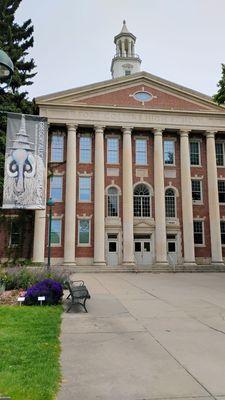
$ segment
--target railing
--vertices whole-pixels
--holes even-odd
[[[128,52],[125,52],[125,55],[122,55],[122,53],[118,54],[115,54],[113,58],[114,59],[123,57],[124,58],[133,58],[140,59],[139,55],[138,54],[134,54],[128,55]]]

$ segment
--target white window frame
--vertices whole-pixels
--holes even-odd
[[[119,218],[120,211],[119,208],[120,208],[119,205],[119,191],[117,187],[115,186],[110,186],[109,188],[108,186],[107,193],[107,205],[106,203],[107,210],[107,217],[110,218]],[[113,188],[117,190],[117,194],[111,194],[111,196],[115,196],[117,199],[117,215],[115,216],[109,215],[109,196],[110,198],[109,190]]]
[[[225,203],[225,202],[220,202],[219,197],[219,186],[218,188],[219,185],[218,184],[220,181],[225,182],[225,178],[221,178],[223,179],[218,179],[217,182],[218,187],[217,185],[218,189],[218,197],[219,205],[224,205]],[[225,191],[224,192],[225,194]]]
[[[215,153],[216,151],[216,144],[220,144],[222,145],[223,155],[223,165],[217,165],[217,163],[216,161],[217,168],[224,168],[225,166],[225,142],[221,140],[216,140],[215,143]],[[216,157],[217,159],[217,156]]]
[[[119,163],[119,138],[115,136],[111,136],[106,138],[107,142],[107,164],[114,165],[118,165]],[[109,144],[110,140],[116,140],[117,142],[117,148],[114,152],[116,153],[117,157],[116,161],[113,162],[109,160],[110,151],[113,151],[109,149]]]
[[[59,203],[62,202],[63,192],[63,175],[54,175],[50,177],[50,196],[53,200],[55,203]],[[61,178],[61,196],[60,200],[56,199],[53,198],[55,197],[53,197],[51,192],[52,190],[52,179],[55,178]]]
[[[51,246],[54,247],[61,247],[62,245],[62,218],[60,217],[52,217],[52,222],[56,220],[60,221],[60,241],[59,243],[55,243],[51,242]]]
[[[91,164],[92,162],[92,137],[89,135],[84,135],[86,134],[82,135],[82,133],[79,138],[79,163],[84,164]],[[90,159],[87,161],[85,161],[81,160],[82,149],[81,148],[81,143],[83,138],[89,139],[90,143],[90,150],[87,151],[90,151]],[[84,151],[87,149],[83,149]]]
[[[176,156],[175,145],[175,140],[173,139],[165,138],[163,142],[163,152],[164,162],[164,166],[168,167],[173,166],[177,165],[176,164],[175,161]],[[165,162],[165,143],[167,142],[172,142],[173,144],[173,163],[168,164],[168,163]]]
[[[193,197],[192,200],[193,205],[203,205],[203,194],[202,179],[193,177],[191,179],[191,184],[192,186],[192,181],[199,181],[200,183],[200,189],[201,199],[199,200],[193,200]]]
[[[193,237],[194,235],[194,222],[201,222],[202,224],[202,244],[198,244],[194,243],[194,247],[205,247],[205,224],[203,219],[195,218],[193,220]]]
[[[147,138],[136,138],[135,141],[135,164],[138,165],[148,165],[148,142]],[[137,151],[137,142],[142,142],[140,141],[145,142],[145,151],[146,152],[142,151],[143,152]],[[144,153],[142,154],[146,154],[145,155],[145,162],[144,163],[142,162],[138,162],[137,158],[138,153]]]
[[[78,224],[78,246],[81,247],[90,247],[91,245],[91,219],[89,218],[81,217],[80,219],[79,217]],[[80,222],[83,221],[83,220],[88,221],[89,225],[89,242],[87,243],[80,243]]]
[[[81,175],[83,176],[79,176],[79,202],[82,203],[90,203],[91,201],[91,196],[92,196],[91,192],[91,188],[92,184],[91,177],[89,176]],[[81,184],[80,186],[81,179],[89,179],[90,184],[89,191],[89,199],[87,200],[82,200],[81,197],[81,186],[80,188]]]
[[[52,132],[51,137],[51,162],[53,162],[60,163],[64,161],[64,156],[65,136],[62,132]],[[61,137],[62,139],[62,156],[60,160],[57,160],[53,159],[53,137]]]
[[[201,140],[197,139],[190,139],[189,144],[190,161],[190,167],[199,167],[203,166],[201,164]],[[191,164],[191,143],[197,143],[198,145],[199,163],[200,164]]]
[[[174,188],[172,187],[167,187],[165,190],[165,214],[166,212],[166,191],[169,190],[173,190],[174,196],[174,202],[175,212],[175,216],[171,217],[166,216],[166,220],[170,221],[173,220],[177,219],[177,207],[176,192]]]

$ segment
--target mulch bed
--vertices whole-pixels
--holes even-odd
[[[10,291],[5,291],[1,293],[0,294],[0,305],[18,305],[18,301],[17,300],[19,296],[19,290],[8,290]]]

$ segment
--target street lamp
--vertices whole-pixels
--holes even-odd
[[[47,268],[50,272],[51,258],[51,236],[52,218],[52,208],[54,205],[55,204],[52,198],[50,197],[47,201],[47,206],[49,206],[49,229],[48,246],[48,259]]]
[[[7,86],[11,81],[14,70],[14,66],[12,61],[8,55],[2,50],[0,48],[0,83],[6,83]]]

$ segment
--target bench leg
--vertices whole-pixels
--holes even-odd
[[[72,307],[73,304],[71,300],[71,303],[66,311],[66,313],[68,313]]]
[[[86,302],[87,298],[85,298],[83,306],[86,312],[87,314],[88,312],[86,306]]]

